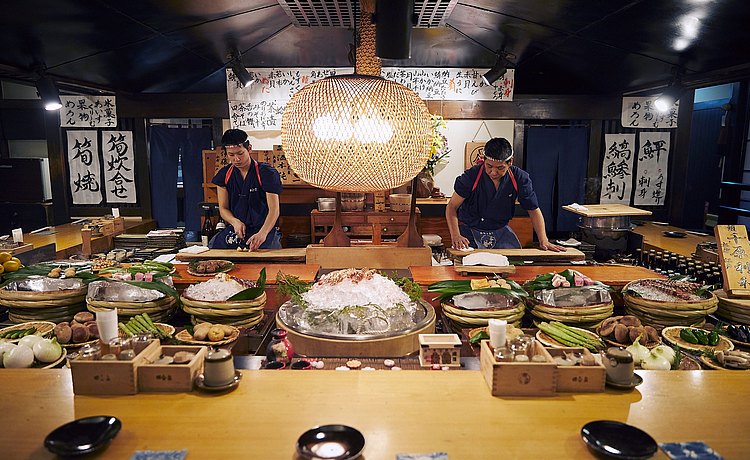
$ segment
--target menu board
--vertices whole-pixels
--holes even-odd
[[[731,297],[750,297],[750,289],[747,284],[750,279],[750,244],[748,240],[747,230],[744,225],[717,225],[714,230],[718,246],[724,285],[724,291]]]
[[[298,175],[291,170],[283,151],[281,145],[274,145],[272,150],[263,150],[255,151],[257,154],[258,161],[268,163],[275,167],[279,173],[281,178],[281,183],[284,185],[301,185],[305,183]]]
[[[672,107],[666,112],[660,112],[654,107],[655,96],[651,97],[622,97],[621,122],[622,126],[628,128],[666,128],[673,129],[677,128],[677,121],[679,106],[679,101],[676,101]]]

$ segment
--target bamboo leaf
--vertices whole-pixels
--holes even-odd
[[[261,295],[265,291],[266,273],[266,268],[264,267],[261,271],[254,287],[243,290],[229,298],[228,301],[234,301],[251,300],[255,299]]]

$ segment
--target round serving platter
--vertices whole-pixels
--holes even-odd
[[[724,351],[734,349],[734,344],[727,338],[723,336],[719,335],[719,342],[716,346],[693,344],[686,341],[680,338],[680,330],[687,328],[684,326],[673,326],[662,329],[662,335],[664,340],[683,349],[696,352],[715,351]]]

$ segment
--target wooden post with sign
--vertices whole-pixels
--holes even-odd
[[[743,225],[717,225],[714,230],[717,243],[722,272],[724,290],[729,297],[750,297],[750,263],[750,243],[748,239],[747,228]]]

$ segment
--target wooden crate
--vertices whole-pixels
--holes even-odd
[[[147,347],[132,360],[124,361],[81,360],[77,358],[70,361],[74,393],[80,395],[111,395],[136,394],[138,390],[138,378],[137,367],[142,364],[158,357],[160,349],[159,340],[153,340]],[[102,355],[109,353],[107,345],[102,344]]]
[[[480,368],[486,382],[493,396],[554,396],[557,389],[557,366],[548,352],[538,341],[534,341],[535,353],[544,355],[547,359],[545,363],[527,362],[497,362],[488,340],[483,340],[480,346]]]
[[[557,392],[603,392],[605,388],[606,368],[601,364],[594,366],[583,366],[579,365],[571,366],[558,366]],[[561,356],[565,353],[571,353],[578,352],[584,355],[592,355],[588,349],[581,347],[568,347],[564,348],[547,348],[547,350],[552,357]]]
[[[207,347],[203,346],[160,346],[158,356],[171,356],[180,351],[185,351],[195,353],[195,357],[187,364],[173,364],[165,365],[145,363],[137,367],[138,381],[138,391],[153,392],[188,392],[192,391],[194,379],[203,372],[204,360],[207,353]]]

